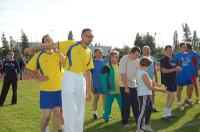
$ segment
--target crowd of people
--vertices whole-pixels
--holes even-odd
[[[193,51],[191,43],[187,42],[180,43],[179,52],[173,56],[173,47],[169,45],[165,46],[165,52],[160,61],[161,84],[158,83],[157,66],[157,61],[151,54],[151,50],[149,46],[145,46],[141,49],[138,47],[133,47],[128,54],[119,59],[119,52],[115,50],[110,50],[108,56],[104,57],[102,49],[98,48],[94,50],[93,54],[88,47],[91,43],[94,37],[91,29],[86,28],[82,30],[81,37],[81,41],[75,41],[69,40],[54,43],[50,35],[43,36],[42,40],[42,44],[35,47],[25,49],[24,53],[28,54],[33,51],[38,51],[27,64],[22,59],[20,63],[25,66],[27,71],[32,77],[40,82],[40,109],[42,110],[41,125],[41,132],[45,132],[49,131],[48,123],[53,112],[53,120],[54,132],[57,132],[61,123],[64,132],[83,132],[85,109],[85,100],[90,101],[92,92],[94,97],[93,108],[93,119],[97,120],[99,117],[97,110],[98,101],[100,96],[102,97],[103,118],[106,122],[110,122],[111,118],[112,106],[114,99],[116,99],[121,115],[121,123],[123,128],[128,129],[131,109],[137,126],[137,132],[149,131],[153,131],[150,124],[151,112],[160,112],[155,106],[155,97],[157,93],[156,91],[163,92],[167,94],[166,102],[164,106],[162,119],[167,121],[177,117],[172,112],[172,106],[175,99],[175,94],[176,92],[178,104],[177,108],[181,110],[186,102],[190,106],[194,105],[191,99],[194,88],[196,95],[196,103],[200,103],[199,98],[198,83],[198,68],[199,56],[197,52]],[[17,85],[18,75],[24,73],[24,67],[19,67],[18,62],[13,59],[13,51],[8,51],[8,60],[3,63],[4,81],[0,99],[0,105],[2,106],[4,102],[11,83],[13,86],[13,93],[12,104],[16,104],[17,98]],[[183,86],[187,86],[187,97],[184,102],[181,102],[181,94]]]

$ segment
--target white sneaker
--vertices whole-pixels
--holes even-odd
[[[181,103],[180,102],[177,106],[177,109],[181,110],[183,108],[183,104]]]
[[[62,132],[64,132],[64,125],[62,125],[61,128]]]
[[[45,130],[45,132],[50,132],[50,128],[47,126]]]
[[[149,132],[154,132],[154,130],[149,126],[151,125],[146,125],[142,126],[142,129]]]

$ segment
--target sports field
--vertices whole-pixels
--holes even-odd
[[[0,132],[39,132],[40,120],[39,97],[39,88],[38,90],[39,83],[34,80],[28,80],[24,81],[19,81],[18,88],[18,101],[17,105],[10,105],[12,90],[10,90],[4,106],[0,108]],[[195,105],[192,107],[185,105],[184,109],[180,111],[176,110],[176,104],[174,104],[174,109],[173,113],[177,115],[177,118],[170,121],[164,121],[160,119],[162,114],[163,109],[166,96],[164,93],[156,93],[156,106],[162,112],[154,113],[152,114],[151,123],[153,129],[160,132],[196,132],[200,131],[200,104]],[[92,106],[92,101],[86,103],[85,125],[84,130],[86,132],[130,132],[135,131],[136,127],[134,119],[130,121],[130,127],[127,129],[125,129],[121,126],[120,121],[121,117],[120,116],[120,112],[115,101],[112,110],[112,116],[110,124],[105,122],[102,118],[103,111],[101,108],[101,102],[99,103],[99,107],[98,111],[99,119],[95,122],[92,118],[93,113]],[[185,89],[182,98],[183,100],[185,97]],[[2,80],[0,83],[0,91],[2,86]],[[193,101],[195,101],[194,94],[193,96]],[[132,113],[131,116],[132,118]]]

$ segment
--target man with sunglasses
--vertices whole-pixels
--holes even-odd
[[[12,88],[13,92],[12,99],[11,103],[12,105],[17,104],[17,83],[19,76],[20,71],[18,62],[15,60],[14,59],[14,52],[10,50],[7,53],[6,57],[7,57],[6,59],[3,63],[3,69],[4,79],[1,93],[0,100],[0,106],[3,106],[5,100],[11,84],[12,84]]]
[[[62,54],[66,55],[66,63],[64,67],[65,71],[62,80],[62,103],[64,122],[64,131],[67,132],[83,132],[84,119],[85,107],[85,98],[89,101],[91,97],[90,93],[91,91],[91,75],[90,70],[94,67],[93,64],[91,51],[88,47],[91,43],[93,39],[92,29],[87,28],[82,30],[81,37],[81,41],[72,41],[70,40],[47,45],[43,44],[32,48],[29,48],[25,49],[25,54],[31,52],[31,51],[47,49],[58,49]]]

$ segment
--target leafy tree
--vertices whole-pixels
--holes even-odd
[[[135,39],[134,45],[140,47],[142,49],[145,45],[150,47],[150,48],[152,52],[152,54],[156,54],[156,45],[155,47],[156,43],[155,45],[155,40],[154,36],[150,35],[147,31],[147,34],[145,35],[140,35],[138,32]]]
[[[2,43],[2,54],[4,57],[9,49],[9,42],[8,42],[4,33],[2,33],[1,41]]]
[[[173,38],[173,43],[174,51],[177,52],[178,50],[179,45],[178,36],[177,30],[175,30]]]
[[[157,51],[155,58],[156,56],[156,60],[159,61],[160,61],[161,58],[164,54],[164,50],[165,52],[164,47],[159,47],[159,45],[156,49],[156,53]]]
[[[135,40],[134,45],[140,47],[141,49],[144,45],[145,46],[143,39],[143,36],[142,36],[138,33],[137,32]]]
[[[22,29],[21,34],[22,32],[21,39],[21,46],[22,51],[23,53],[24,49],[29,47],[28,37],[26,35]]]
[[[124,45],[126,46],[122,46],[124,47],[120,49],[121,48],[115,48],[115,50],[117,50],[119,52],[120,58],[129,53],[131,49],[128,45]]]
[[[196,31],[194,31],[193,34],[192,45],[194,49],[197,49],[198,47],[198,39]]]
[[[183,23],[182,25],[183,33],[183,41],[187,42],[191,42],[192,41],[191,32],[191,31],[187,23]]]
[[[13,38],[14,37],[10,36],[10,48],[13,50],[15,50],[15,46],[16,42]]]

